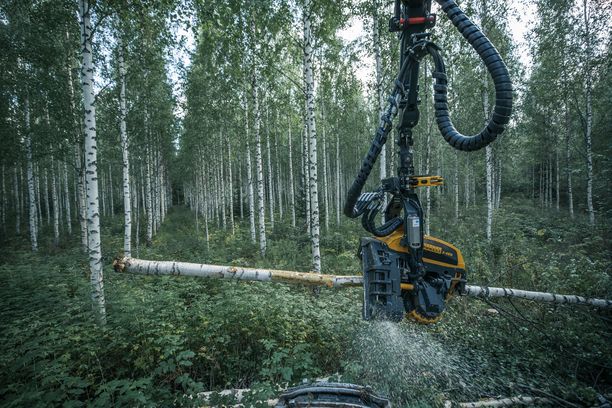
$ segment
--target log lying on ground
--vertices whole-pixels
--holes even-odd
[[[268,269],[263,269],[229,266],[214,265],[169,261],[152,261],[133,258],[119,258],[114,261],[113,265],[116,271],[138,274],[153,275],[178,275],[193,276],[203,278],[253,281],[294,283],[339,288],[361,286],[363,282],[362,276],[346,276]],[[527,291],[514,289],[466,285],[465,291],[461,295],[484,298],[507,297],[513,297],[536,301],[563,304],[589,305],[599,308],[612,308],[612,300],[589,298],[573,295],[565,295],[542,292]]]
[[[599,308],[612,308],[612,300],[591,298],[587,298],[575,295],[568,295],[529,291],[515,289],[477,286],[466,285],[465,291],[462,295],[485,298],[504,297],[513,297],[542,302],[565,304],[590,305]]]
[[[362,286],[362,276],[341,276],[268,269],[247,268],[243,267],[214,265],[169,261],[153,261],[130,258],[123,258],[114,260],[113,266],[115,271],[149,275],[178,275],[193,276],[202,278],[223,279],[246,281],[252,281],[298,283],[318,286],[339,287]]]

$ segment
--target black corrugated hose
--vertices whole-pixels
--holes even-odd
[[[508,70],[499,53],[492,43],[482,32],[463,12],[453,0],[436,0],[446,14],[458,30],[476,51],[483,61],[493,81],[495,89],[495,103],[492,115],[485,127],[478,134],[467,136],[459,133],[455,128],[450,117],[447,98],[448,85],[444,62],[438,50],[433,44],[426,48],[434,61],[435,70],[432,74],[435,80],[434,91],[435,112],[437,125],[443,137],[450,145],[459,150],[466,151],[472,151],[480,149],[492,142],[503,132],[505,126],[509,121],[512,110],[512,85]],[[391,104],[382,119],[382,125],[378,130],[367,155],[363,160],[359,173],[348,192],[344,208],[344,214],[352,219],[363,213],[355,211],[355,205],[391,129],[390,122],[397,113],[396,98],[398,91],[397,83],[393,95],[390,99]]]
[[[512,108],[512,85],[508,70],[499,53],[495,47],[476,25],[469,19],[457,5],[454,0],[436,0],[454,25],[480,56],[493,80],[495,88],[495,104],[492,115],[487,124],[478,134],[470,136],[463,135],[456,130],[450,118],[447,100],[447,80],[442,58],[436,49],[429,47],[429,51],[434,60],[436,71],[433,75],[436,80],[434,87],[435,93],[434,97],[436,120],[440,131],[445,140],[456,149],[466,151],[472,151],[480,149],[492,142],[503,132],[505,126],[509,121]]]

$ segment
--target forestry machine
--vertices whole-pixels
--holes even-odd
[[[456,292],[463,290],[466,284],[466,269],[461,252],[452,244],[424,234],[424,212],[416,192],[417,188],[443,185],[441,176],[415,175],[413,161],[413,129],[419,121],[419,88],[418,84],[420,61],[428,55],[433,61],[435,119],[441,134],[453,148],[464,151],[476,151],[494,141],[509,121],[512,109],[512,85],[507,68],[496,48],[483,33],[463,12],[453,0],[436,0],[443,11],[479,55],[492,78],[495,90],[495,104],[488,122],[478,134],[467,136],[456,131],[450,117],[447,97],[448,87],[445,65],[438,46],[431,42],[428,30],[436,24],[436,15],[431,13],[431,0],[395,0],[394,16],[389,21],[390,31],[399,33],[400,47],[400,69],[385,110],[382,114],[379,127],[359,171],[348,192],[344,210],[345,215],[352,218],[361,217],[363,228],[374,236],[361,238],[359,252],[364,276],[364,298],[363,315],[364,319],[381,318],[399,321],[406,315],[420,323],[435,323],[440,319],[446,300]],[[393,118],[399,116],[396,132],[399,162],[396,176],[384,179],[377,191],[361,193],[366,181],[393,127]],[[382,210],[385,222],[378,226],[375,220]],[[386,194],[391,195],[385,208],[384,204]]]

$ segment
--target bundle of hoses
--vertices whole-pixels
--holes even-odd
[[[487,124],[479,133],[469,136],[464,135],[456,130],[450,117],[447,98],[448,86],[444,62],[437,48],[433,46],[428,46],[427,50],[434,60],[435,70],[433,74],[435,81],[434,90],[435,112],[437,125],[443,137],[450,145],[459,150],[466,151],[472,151],[480,149],[492,142],[503,132],[505,126],[509,121],[512,109],[512,85],[508,70],[499,53],[495,47],[476,25],[468,18],[453,0],[436,0],[453,24],[476,51],[484,63],[493,81],[495,89],[495,103],[492,114]],[[392,127],[390,122],[397,113],[397,106],[398,84],[390,98],[390,105],[383,117],[379,128],[367,154],[363,161],[359,172],[348,192],[344,210],[345,215],[352,218],[359,216],[362,212],[356,211],[355,206],[367,179],[383,146]]]

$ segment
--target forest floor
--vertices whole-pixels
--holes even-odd
[[[38,254],[32,254],[25,238],[4,238],[0,247],[0,406],[142,406],[197,405],[189,396],[207,390],[250,388],[246,403],[273,396],[278,389],[310,379],[328,377],[370,386],[377,392],[390,397],[397,406],[440,407],[444,401],[472,401],[480,398],[528,395],[551,397],[559,406],[594,406],[598,395],[612,394],[612,315],[594,309],[505,300],[491,302],[470,298],[452,299],[442,322],[428,327],[411,323],[362,322],[360,289],[322,290],[317,294],[310,288],[282,284],[211,281],[182,277],[148,277],[114,273],[109,265],[122,246],[122,219],[117,217],[103,221],[103,246],[108,324],[99,329],[92,318],[86,260],[76,236],[63,241],[58,249],[53,246],[50,231],[44,231]],[[453,243],[464,252],[470,283],[612,298],[610,224],[588,227],[582,219],[570,223],[566,217],[508,200],[496,213],[493,243],[485,241],[483,208],[471,208],[455,222],[450,206],[435,210],[431,233]],[[267,258],[258,258],[256,245],[250,243],[247,223],[238,227],[234,234],[212,226],[208,249],[201,223],[197,232],[193,214],[183,207],[174,207],[149,248],[141,246],[133,255],[141,258],[269,267],[307,271],[309,266],[309,243],[303,230],[278,223],[269,229]],[[357,224],[342,218],[342,224],[322,233],[323,268],[326,273],[353,274],[360,272],[355,250],[362,232]]]

